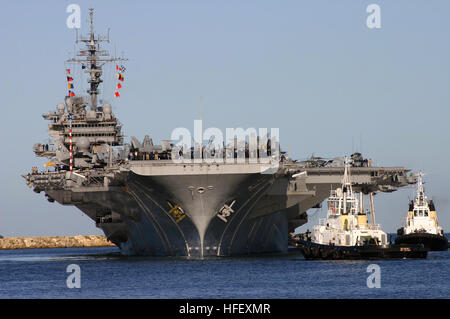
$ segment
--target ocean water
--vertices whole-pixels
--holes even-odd
[[[341,261],[307,261],[297,252],[269,256],[212,258],[202,259],[138,257],[124,257],[119,255],[117,248],[83,248],[16,250],[0,250],[0,298],[182,298],[283,298],[450,298],[450,251],[440,252],[430,252],[426,260]],[[67,267],[73,263],[80,267],[80,288],[67,288],[67,279],[72,273],[67,273]],[[377,264],[380,268],[380,288],[368,288],[367,279],[371,274],[367,269],[370,264]]]

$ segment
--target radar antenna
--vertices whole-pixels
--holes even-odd
[[[76,34],[76,43],[83,42],[86,47],[84,50],[79,50],[76,57],[67,60],[67,63],[77,63],[82,65],[82,67],[89,76],[88,82],[90,86],[87,92],[91,96],[90,107],[92,111],[97,111],[97,97],[99,93],[98,86],[104,81],[101,79],[102,71],[102,66],[107,63],[114,62],[120,62],[129,60],[122,57],[112,57],[108,58],[110,55],[108,51],[100,48],[100,42],[110,42],[109,37],[109,28],[108,31],[107,36],[95,35],[94,30],[94,18],[93,13],[94,9],[90,7],[90,31],[89,36],[85,37],[81,35]]]

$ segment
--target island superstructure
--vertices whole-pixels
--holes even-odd
[[[80,64],[89,75],[88,97],[68,96],[56,108],[43,116],[49,123],[49,133],[52,143],[34,145],[35,155],[49,159],[50,170],[41,171],[35,168],[23,177],[36,193],[43,192],[49,201],[75,206],[89,216],[111,241],[118,246],[123,254],[166,256],[191,256],[198,257],[286,251],[288,246],[288,234],[307,222],[307,209],[320,206],[331,190],[340,186],[345,167],[337,161],[327,163],[314,159],[304,162],[298,162],[290,159],[280,152],[278,140],[259,136],[255,161],[246,146],[243,151],[244,158],[236,157],[238,140],[230,146],[214,150],[214,156],[207,161],[202,160],[205,148],[200,146],[200,158],[191,155],[198,160],[179,162],[172,158],[176,145],[168,139],[157,146],[148,135],[142,141],[132,136],[130,143],[125,143],[121,124],[112,111],[111,105],[98,102],[98,88],[102,80],[102,64],[116,62],[118,58],[108,58],[108,52],[100,48],[100,43],[107,39],[94,34],[93,13],[91,9],[91,27],[89,37],[80,39],[87,47],[79,52],[80,58],[68,61]],[[352,170],[354,190],[362,193],[390,192],[416,181],[403,167],[372,167],[361,161]],[[187,149],[176,149],[176,153],[189,153]],[[268,161],[259,160],[265,155]]]

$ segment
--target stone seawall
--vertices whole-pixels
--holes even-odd
[[[92,235],[84,236],[80,235],[78,236],[53,236],[31,237],[8,237],[0,239],[0,249],[24,249],[47,248],[60,248],[83,247],[103,247],[116,246],[107,240],[105,236],[101,235]]]

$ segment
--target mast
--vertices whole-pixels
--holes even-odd
[[[371,219],[372,225],[375,226],[375,214],[374,205],[373,192],[370,192],[369,196],[370,202]]]
[[[72,114],[69,114],[68,118],[69,120],[69,158],[69,167],[71,173],[73,170],[73,149],[72,130]]]
[[[422,176],[423,178],[423,174],[421,171],[418,175],[418,186],[417,195],[416,199],[417,205],[421,206],[424,205],[425,199],[423,183]]]
[[[373,196],[373,192],[370,192],[369,194],[370,208],[371,218],[371,222],[372,226],[375,226],[376,223],[375,218],[374,201]],[[369,163],[369,167],[373,166],[372,165],[371,160]]]
[[[344,187],[351,193],[353,193],[352,188],[352,186],[350,174],[350,166],[349,162],[347,158],[345,158],[344,171],[343,181],[342,182]]]
[[[94,17],[93,13],[94,9],[90,7],[89,11],[90,21],[90,32],[88,37],[77,36],[76,43],[83,42],[86,48],[85,50],[79,50],[77,56],[81,58],[73,58],[66,61],[69,63],[77,63],[82,65],[82,67],[89,76],[88,82],[90,86],[87,92],[90,96],[90,107],[91,111],[97,111],[97,97],[99,93],[98,86],[104,81],[101,79],[102,71],[102,66],[107,63],[112,62],[126,61],[128,59],[115,57],[109,58],[104,58],[109,56],[109,52],[100,48],[100,42],[110,42],[109,37],[109,28],[108,31],[108,35],[106,36],[95,35],[94,30]]]
[[[353,195],[352,187],[349,170],[350,166],[347,156],[345,159],[344,169],[343,186],[343,211],[344,215],[347,214],[347,194]]]
[[[364,210],[364,203],[363,194],[361,190],[360,193],[360,201],[359,203],[360,205],[359,209],[360,213],[365,213]]]

